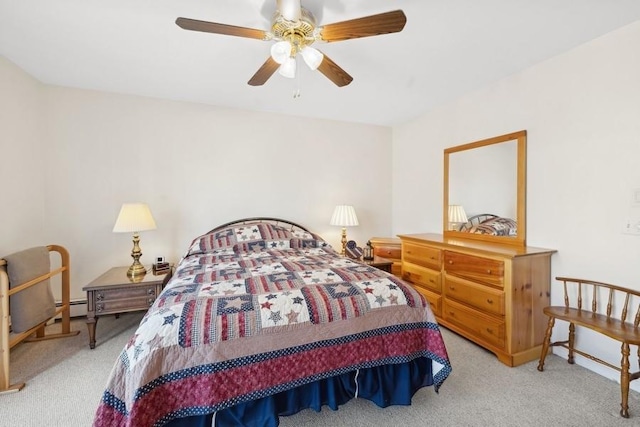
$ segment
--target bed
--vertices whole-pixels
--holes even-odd
[[[319,236],[292,222],[271,218],[251,218],[224,224],[193,240],[167,285],[146,314],[115,363],[95,416],[94,426],[168,426],[172,427],[225,426],[278,426],[279,418],[309,408],[319,411],[324,405],[334,409],[355,397],[368,399],[381,407],[410,404],[413,394],[422,387],[433,386],[437,392],[452,370],[439,328],[426,300],[408,284],[388,273],[341,256]]]
[[[479,234],[498,236],[517,236],[517,222],[510,218],[502,217],[492,214],[480,214],[469,217],[467,222],[460,225],[457,231]]]

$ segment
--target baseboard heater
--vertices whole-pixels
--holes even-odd
[[[75,318],[86,317],[87,313],[87,300],[85,299],[70,300],[70,317]],[[56,307],[60,307],[62,305],[62,301],[56,301]],[[58,319],[62,317],[60,315],[55,318]]]

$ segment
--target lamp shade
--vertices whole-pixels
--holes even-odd
[[[308,67],[312,70],[316,70],[319,66],[323,60],[324,56],[321,52],[316,49],[312,47],[305,47],[300,52],[304,60]]]
[[[346,227],[349,226],[357,226],[359,225],[357,217],[355,211],[354,207],[349,205],[339,205],[335,207],[330,223],[330,225]]]
[[[467,216],[464,209],[461,205],[449,205],[448,210],[448,221],[451,223],[465,223],[468,221]]]
[[[284,64],[291,55],[291,51],[292,51],[290,42],[286,41],[281,41],[276,43],[271,46],[271,56],[276,63],[280,64]]]
[[[136,232],[155,229],[157,228],[155,221],[147,204],[143,203],[124,203],[121,208],[112,232]]]
[[[285,61],[279,68],[279,74],[283,75],[284,77],[291,78],[295,78],[296,72],[296,62],[295,57],[290,57],[285,60]]]

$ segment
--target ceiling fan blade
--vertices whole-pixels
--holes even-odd
[[[339,87],[342,87],[350,84],[354,77],[351,76],[326,55],[324,57],[317,69],[319,71]]]
[[[254,86],[259,86],[264,84],[273,74],[277,70],[280,65],[274,60],[269,56],[265,62],[252,77],[248,82],[249,85]]]
[[[188,30],[219,34],[256,39],[267,40],[267,32],[261,30],[218,23],[180,17],[176,19],[176,24],[182,28]]]
[[[329,24],[321,27],[320,38],[327,42],[339,41],[399,32],[403,29],[406,23],[406,16],[402,10],[397,10],[365,17]]]

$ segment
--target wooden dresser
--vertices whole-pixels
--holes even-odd
[[[439,234],[413,234],[399,236],[402,243],[402,277],[413,284],[428,300],[440,324],[454,331],[496,354],[500,361],[509,366],[516,366],[539,358],[547,322],[542,310],[550,301],[551,256],[556,250],[528,247],[521,247],[469,240],[446,238]]]
[[[402,276],[401,246],[401,240],[397,238],[383,237],[371,237],[369,240],[373,248],[374,254],[376,256],[388,259],[392,261],[391,271],[395,276],[400,277]]]

